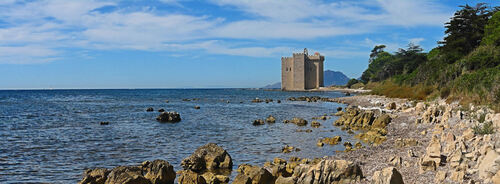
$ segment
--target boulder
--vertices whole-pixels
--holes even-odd
[[[184,171],[179,171],[180,177],[179,175],[178,182],[180,184],[207,184],[207,183],[204,177],[197,173],[189,170],[182,170]]]
[[[238,175],[237,175],[232,183],[235,184],[267,184],[274,183],[274,178],[271,173],[267,170],[261,167],[249,165],[247,164],[243,164],[239,166],[238,167]]]
[[[264,125],[265,124],[264,120],[260,119],[256,119],[258,120],[254,120],[252,124],[253,125],[255,126],[260,125]]]
[[[88,169],[84,172],[84,176],[82,180],[78,183],[81,184],[104,184],[110,171],[111,170],[109,170],[105,168],[97,168],[93,169]]]
[[[395,167],[388,167],[383,169],[380,171],[375,171],[372,178],[372,183],[375,184],[404,184],[402,176],[399,172]]]
[[[294,170],[294,174],[297,178],[296,183],[321,183],[325,184],[330,183],[350,183],[359,182],[362,177],[362,173],[360,168],[357,164],[353,164],[352,162],[344,160],[321,160],[320,162],[314,165],[301,165],[297,166]]]
[[[392,119],[388,114],[382,114],[382,115],[375,119],[372,125],[372,127],[377,128],[384,128],[389,124]]]
[[[276,122],[276,118],[275,118],[271,115],[270,115],[266,118],[266,122],[269,123],[275,123]]]
[[[162,160],[155,160],[153,161],[146,161],[142,163],[142,172],[145,178],[151,181],[152,184],[173,184],[176,176],[176,174],[173,167],[169,162]]]
[[[162,122],[171,122],[173,123],[181,121],[181,118],[179,113],[175,112],[171,111],[173,112],[162,112],[156,119],[157,121]]]
[[[228,169],[232,169],[232,159],[230,155],[221,147],[213,143],[209,143],[196,149],[194,153],[190,156],[181,161],[181,166],[186,170],[191,170],[195,172],[200,172],[205,170]]]
[[[145,110],[148,112],[151,112],[155,110],[151,107],[149,107]]]
[[[143,176],[141,167],[137,166],[119,166],[113,169],[112,169],[108,176],[106,181],[105,184],[150,184],[150,181]]]
[[[430,142],[428,147],[426,148],[426,152],[424,156],[420,160],[420,172],[422,173],[429,170],[436,170],[436,168],[440,165],[441,161],[441,145],[439,139],[435,136],[434,135]]]
[[[299,126],[303,126],[307,125],[308,122],[302,118],[300,118],[294,117],[291,121],[291,123],[295,124]]]

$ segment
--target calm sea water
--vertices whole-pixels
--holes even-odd
[[[163,159],[168,161],[175,167],[176,171],[181,169],[180,164],[181,160],[193,153],[196,148],[210,142],[216,143],[226,149],[233,158],[234,168],[243,163],[262,164],[276,157],[288,158],[294,156],[309,158],[321,157],[335,154],[335,150],[343,150],[343,145],[316,147],[316,141],[321,137],[340,135],[348,141],[350,136],[331,125],[336,117],[322,122],[322,128],[300,127],[293,124],[283,124],[282,120],[300,116],[311,122],[313,117],[335,112],[341,104],[321,102],[313,103],[286,101],[288,97],[308,96],[337,97],[343,94],[335,92],[290,92],[236,89],[162,89],[142,90],[22,90],[0,91],[0,183],[52,182],[59,183],[75,183],[81,179],[83,171],[88,168],[136,164],[146,160]],[[183,120],[177,124],[155,122],[159,108],[180,113]],[[271,114],[277,118],[277,123],[260,126],[252,126],[252,120],[260,118],[264,118]],[[285,144],[297,147],[302,151],[285,154],[280,151]],[[250,103],[256,97],[263,99],[268,98],[282,101],[282,103]],[[296,132],[297,129],[313,129],[312,133]],[[145,112],[146,107],[153,107],[156,112]],[[187,102],[183,98],[197,98],[200,100]],[[100,125],[99,121],[109,121],[110,125]],[[201,106],[199,110],[194,109],[195,105]]]

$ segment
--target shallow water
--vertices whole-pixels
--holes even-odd
[[[293,124],[283,124],[282,120],[300,116],[311,122],[313,117],[336,112],[336,108],[343,105],[335,103],[318,102],[314,103],[287,101],[288,97],[308,96],[337,97],[343,94],[336,92],[291,92],[233,89],[143,89],[141,90],[24,90],[0,91],[0,183],[38,182],[75,183],[81,179],[83,171],[87,168],[102,167],[109,168],[120,165],[138,164],[145,160],[164,159],[174,165],[176,171],[181,169],[180,161],[194,152],[196,148],[209,142],[216,143],[226,149],[233,159],[234,169],[240,164],[245,163],[262,165],[266,161],[270,161],[276,157],[287,158],[294,156],[309,158],[321,157],[335,154],[335,150],[343,150],[343,145],[316,147],[316,141],[321,137],[340,135],[348,142],[351,136],[331,125],[336,117],[325,121],[319,120],[322,124],[321,128],[299,127]],[[159,123],[155,121],[159,108],[180,113],[183,121],[177,123]],[[272,114],[277,120],[276,124],[268,124],[261,126],[253,126],[252,121],[259,118],[263,119]],[[285,154],[280,152],[284,144],[300,148],[302,151]],[[271,103],[250,103],[256,97],[263,99],[270,98],[276,101]],[[297,129],[313,129],[312,133],[296,132]],[[200,98],[196,101],[181,101],[185,98]],[[145,112],[146,107],[153,107],[156,112]],[[100,125],[99,121],[109,121],[110,125]],[[195,105],[201,106],[199,110],[194,109]],[[276,103],[278,99],[283,103]]]

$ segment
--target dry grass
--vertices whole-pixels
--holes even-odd
[[[417,85],[413,86],[405,85],[400,85],[388,80],[382,82],[376,83],[368,83],[365,87],[372,90],[372,94],[378,95],[382,95],[393,98],[406,98],[416,100],[425,100],[435,91],[435,87],[431,86]]]

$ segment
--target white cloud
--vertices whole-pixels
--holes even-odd
[[[214,4],[224,7],[235,8],[244,14],[236,20],[215,15],[193,15],[158,11],[154,8],[136,9],[131,10],[118,7],[119,1],[77,0],[59,0],[17,1],[7,0],[0,2],[0,21],[5,24],[0,28],[0,63],[39,63],[52,61],[65,54],[65,50],[74,48],[87,50],[102,49],[122,49],[156,51],[170,51],[192,49],[197,49],[208,53],[260,57],[273,57],[283,52],[290,52],[290,48],[285,46],[263,47],[249,45],[241,46],[238,42],[249,42],[258,43],[263,40],[275,39],[298,40],[314,39],[375,32],[379,27],[390,26],[442,25],[448,15],[442,12],[439,5],[426,0],[418,1],[401,0],[355,1],[347,1],[327,2],[319,0],[277,0],[273,1],[255,0],[212,0]],[[350,54],[360,54],[359,51],[344,50],[346,51],[325,51],[335,57],[343,57]],[[96,11],[105,6],[113,6],[117,8],[109,12]],[[161,2],[171,4],[181,4],[180,0],[160,0]],[[18,53],[27,53],[21,57]]]

